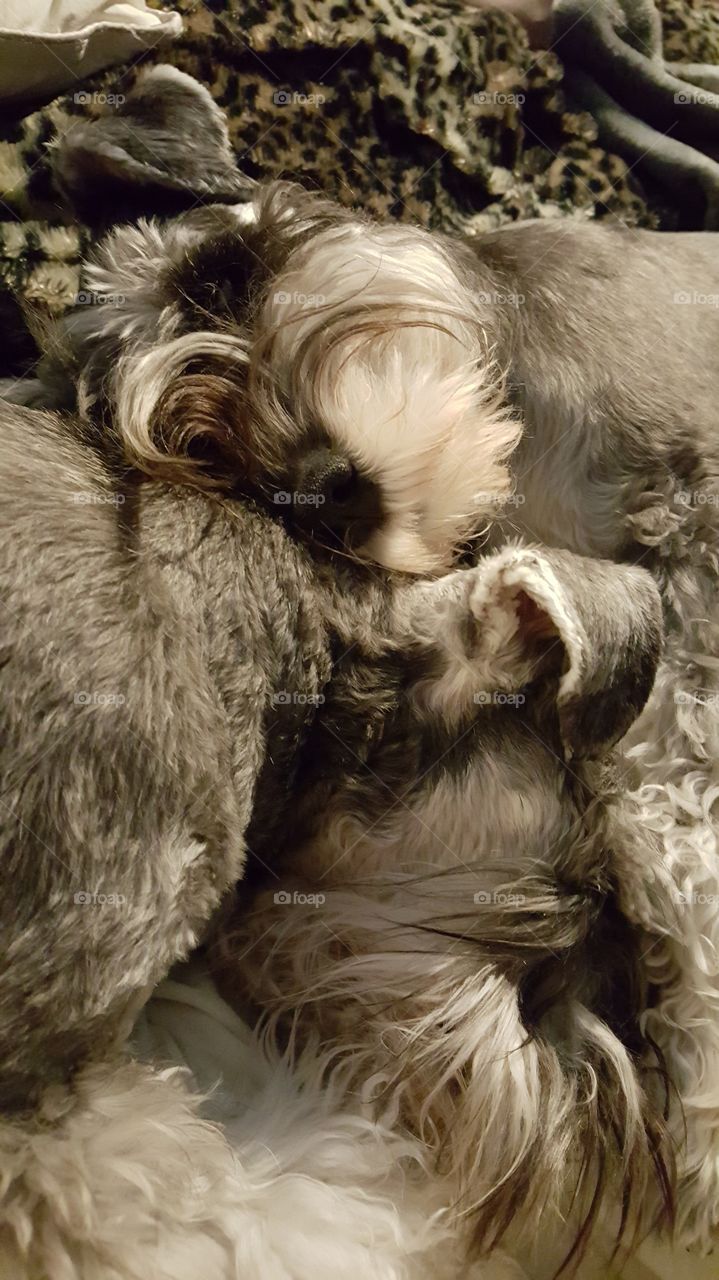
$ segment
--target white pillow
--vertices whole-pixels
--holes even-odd
[[[161,41],[177,37],[183,27],[178,12],[149,10],[143,0],[0,0],[0,98],[7,100],[48,100],[59,92],[75,87],[81,93],[83,80],[104,67],[130,60]]]

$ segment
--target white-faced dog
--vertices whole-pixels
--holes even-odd
[[[719,515],[719,255],[712,235],[665,235],[570,222],[519,225],[465,244],[409,226],[379,225],[288,183],[238,189],[236,174],[213,184],[212,204],[110,230],[85,271],[84,294],[61,339],[85,420],[110,432],[122,457],[151,475],[252,495],[319,542],[382,568],[429,575],[448,569],[473,541],[495,549],[517,535],[587,556],[643,564],[659,586],[667,635],[665,658],[649,708],[631,731],[634,799],[615,809],[583,762],[627,729],[651,685],[657,647],[638,642],[633,621],[651,616],[644,573],[525,549],[508,548],[466,575],[473,604],[452,615],[430,606],[432,643],[405,684],[411,722],[401,720],[396,690],[352,667],[352,694],[318,720],[347,749],[346,786],[306,779],[315,820],[285,852],[306,895],[331,885],[324,911],[282,914],[283,903],[258,903],[259,934],[273,913],[275,934],[252,953],[259,970],[239,983],[264,1005],[283,992],[316,1005],[338,1044],[355,1046],[410,1122],[446,1154],[486,1245],[499,1236],[517,1210],[562,1204],[564,1164],[583,1171],[579,1223],[592,1221],[605,1174],[626,1192],[625,1217],[635,1219],[651,1170],[658,1171],[658,1202],[670,1202],[670,1155],[645,1071],[656,1070],[655,1039],[684,1109],[668,1106],[679,1163],[679,1220],[686,1240],[709,1243],[719,1219],[719,934],[709,900],[719,884],[715,807],[719,720],[716,594]],[[57,153],[56,180],[67,197],[81,204],[88,184],[132,188],[135,210],[150,212],[159,186],[173,188],[171,159],[149,173],[123,132],[132,98],[113,121],[77,126]],[[139,88],[164,100],[165,119],[154,148],[203,93],[180,73],[156,68]],[[618,976],[595,988],[593,974],[613,947],[622,956],[628,920],[640,932],[628,943],[638,986],[630,1016],[614,1008]],[[356,777],[357,755],[387,800],[412,811],[412,824],[386,820]],[[562,662],[547,693],[544,659],[525,653],[526,634]],[[418,784],[445,736],[453,766]],[[567,743],[561,705],[581,690],[583,702]],[[225,147],[214,107],[204,103],[212,123],[207,149]],[[441,580],[417,586],[417,600],[444,600]],[[481,616],[481,670],[468,655]],[[178,177],[175,208],[193,204]],[[604,911],[609,900],[623,922],[615,932]],[[527,963],[536,936],[543,964]],[[498,705],[498,694],[527,702]]]
[[[468,243],[394,223],[380,225],[293,184],[278,182],[246,189],[242,203],[197,207],[174,219],[121,226],[103,241],[85,272],[83,294],[71,325],[85,397],[101,395],[113,408],[115,429],[129,458],[147,470],[225,486],[244,482],[287,505],[320,536],[337,535],[348,549],[391,568],[415,572],[448,568],[462,543],[502,516],[533,537],[592,555],[626,556],[637,539],[638,492],[714,493],[719,449],[716,438],[719,257],[713,234],[664,235],[572,222],[522,224]],[[99,122],[70,133],[59,152],[58,173],[81,205],[93,177],[103,136]],[[188,97],[167,69],[155,69],[144,84]]]

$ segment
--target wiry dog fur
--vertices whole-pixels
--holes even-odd
[[[139,1063],[119,1062],[91,1066],[79,1073],[71,1096],[47,1102],[32,1124],[0,1124],[0,1271],[10,1280],[47,1276],[55,1280],[238,1280],[297,1280],[298,1276],[329,1280],[345,1274],[368,1280],[454,1280],[465,1272],[441,1185],[421,1176],[426,1159],[420,1144],[349,1109],[343,1091],[326,1078],[323,1055],[309,1055],[290,1071],[277,1053],[259,1047],[237,1067],[262,1074],[267,1084],[225,1132],[200,1117],[200,1102],[177,1069],[152,1069]],[[514,1280],[519,1273],[499,1261],[492,1271],[468,1272],[475,1280]]]
[[[457,1188],[457,1207],[480,1248],[489,1252],[511,1225],[513,1241],[552,1212],[574,1221],[579,1255],[601,1207],[623,1203],[619,1236],[673,1215],[673,1152],[663,1121],[662,1065],[640,1029],[647,993],[639,962],[643,941],[623,915],[623,894],[662,875],[656,848],[620,801],[612,768],[596,762],[644,703],[659,655],[660,604],[649,574],[524,548],[504,551],[477,567],[411,590],[397,601],[397,637],[382,666],[355,653],[337,673],[307,745],[297,818],[284,842],[282,891],[269,887],[225,929],[216,966],[228,997],[283,1016],[295,1035],[313,1025],[351,1061],[354,1087],[388,1105],[425,1141]]]
[[[2,861],[12,892],[1,899],[0,1027],[4,1049],[0,1070],[2,1105],[25,1107],[37,1088],[62,1080],[84,1059],[102,1057],[126,1030],[138,1003],[178,956],[189,952],[225,889],[242,874],[253,789],[261,770],[271,809],[284,786],[282,772],[296,748],[303,708],[288,708],[270,763],[264,759],[264,736],[272,693],[301,674],[315,690],[329,667],[325,637],[298,609],[303,571],[275,543],[280,531],[242,512],[231,515],[216,503],[153,486],[133,487],[84,441],[76,423],[7,405],[2,408],[3,535],[0,568],[3,586]]]
[[[252,867],[271,857],[309,785],[301,768],[318,703],[331,695],[332,658],[360,642],[374,683],[422,656],[445,663],[435,643],[434,593],[424,602],[422,588],[316,558],[265,517],[244,506],[129,475],[86,438],[86,428],[74,418],[0,406],[5,530],[0,568],[8,614],[3,633],[3,961],[0,983],[2,1118],[0,1125],[0,1260],[9,1275],[139,1280],[148,1273],[174,1280],[201,1271],[213,1280],[328,1274],[347,1268],[359,1276],[434,1277],[462,1274],[461,1243],[447,1209],[453,1180],[420,1179],[429,1157],[418,1137],[391,1132],[392,1111],[374,1119],[347,1105],[347,1079],[332,1084],[328,1055],[311,1055],[290,1081],[276,1057],[266,1065],[278,1087],[228,1139],[195,1118],[196,1104],[172,1077],[121,1061],[121,1047],[134,1011],[156,979],[197,941],[222,893],[240,875],[246,850]],[[635,646],[655,661],[659,625],[649,577],[628,579],[647,605]],[[473,576],[458,570],[439,590],[463,599]],[[363,732],[340,673],[339,704]],[[319,1264],[312,1223],[324,1236]],[[304,1240],[308,1258],[299,1262],[295,1251]]]
[[[339,615],[359,634],[383,634],[393,586],[359,576],[341,583],[265,516],[246,507],[131,476],[89,441],[77,420],[0,403],[3,631],[2,635],[0,832],[3,874],[0,1000],[0,1274],[19,1280],[39,1276],[88,1280],[180,1280],[201,1274],[211,1280],[293,1279],[304,1247],[303,1275],[407,1276],[456,1275],[442,1188],[415,1187],[425,1158],[419,1144],[344,1108],[314,1058],[290,1077],[275,1054],[258,1065],[275,1082],[229,1138],[198,1120],[198,1104],[174,1075],[125,1062],[123,1044],[140,1003],[173,962],[197,944],[223,894],[250,867],[264,863],[292,812],[294,779],[304,737],[329,674]],[[315,1240],[322,1233],[327,1255],[319,1259]]]
[[[498,1238],[521,1205],[527,1220],[551,1202],[565,1210],[566,1160],[578,1185],[578,1250],[599,1206],[606,1179],[626,1196],[618,1233],[671,1205],[671,1146],[663,1135],[655,1036],[685,1109],[687,1138],[680,1156],[679,1215],[687,1240],[710,1241],[718,1213],[717,1109],[711,1081],[719,1057],[715,965],[706,942],[707,910],[679,912],[678,890],[705,897],[716,889],[714,690],[717,460],[715,435],[717,316],[709,307],[676,305],[676,296],[705,297],[718,268],[712,236],[658,236],[574,225],[517,227],[467,246],[407,228],[379,227],[285,184],[248,192],[242,203],[119,228],[101,246],[85,280],[98,305],[77,308],[67,333],[86,429],[113,433],[118,456],[152,475],[255,496],[353,554],[414,573],[449,566],[463,541],[486,531],[495,546],[515,532],[593,556],[644,562],[660,586],[668,632],[667,654],[649,714],[634,728],[637,794],[622,806],[586,752],[604,751],[642,707],[656,660],[656,620],[648,577],[536,552],[503,551],[449,616],[423,586],[400,645],[416,642],[411,677],[398,675],[394,642],[344,602],[335,615],[348,644],[366,643],[369,655],[319,717],[317,733],[336,736],[329,781],[300,775],[323,822],[307,824],[291,862],[306,892],[330,884],[324,909],[283,912],[284,904],[259,899],[259,930],[274,922],[265,962],[242,980],[272,1005],[283,976],[296,1000],[315,992],[321,1020],[398,1101],[404,1119],[432,1141],[461,1185],[484,1247]],[[477,666],[469,639],[478,616],[499,629],[501,663]],[[84,135],[79,164],[66,165],[64,190],[74,197],[94,174],[93,146]],[[644,737],[648,722],[678,748],[681,802],[663,770],[665,752]],[[398,789],[412,819],[385,822],[377,806]],[[568,738],[565,698],[574,671],[581,694],[572,706],[578,732]],[[442,617],[452,643],[424,635],[422,618]],[[588,654],[604,654],[591,686],[580,682]],[[173,72],[157,90],[186,93],[187,82]],[[375,789],[357,778],[356,757],[375,774]],[[481,770],[453,742],[468,734]],[[616,1003],[626,973],[635,973],[636,990]],[[450,850],[469,864],[469,877],[444,861]],[[564,674],[544,663],[546,647],[567,666]],[[683,1122],[677,1109],[668,1118],[678,1146]],[[667,693],[678,678],[683,702],[667,706]],[[615,610],[621,644],[603,632]],[[509,693],[528,702],[497,706],[496,695]],[[400,715],[397,682],[412,685]],[[436,769],[438,743],[455,765]],[[431,765],[427,796],[415,780]],[[472,700],[478,689],[490,699],[484,712]],[[472,573],[448,578],[466,590]],[[119,180],[128,162],[115,152]]]
[[[353,551],[405,572],[447,568],[466,535],[476,537],[488,522],[585,554],[625,558],[637,536],[627,522],[647,506],[647,490],[662,492],[670,482],[711,517],[717,466],[715,418],[719,308],[708,305],[719,289],[715,235],[668,235],[575,223],[529,223],[483,236],[471,244],[397,224],[378,224],[288,182],[249,187],[241,204],[194,208],[171,221],[143,220],[110,233],[85,269],[83,305],[72,316],[68,339],[77,356],[84,405],[109,406],[124,455],[147,471],[232,488],[243,482],[271,499],[276,491],[321,499],[314,512],[317,534],[339,533]],[[101,160],[106,142],[101,121],[62,142],[57,166],[79,205],[89,186],[103,186],[105,172],[92,168],[92,132]],[[176,89],[175,75],[154,85],[158,99]],[[325,471],[307,467],[307,457],[320,451],[327,456]],[[351,468],[337,496],[333,480],[341,461]],[[299,517],[314,505],[294,500],[291,511]]]

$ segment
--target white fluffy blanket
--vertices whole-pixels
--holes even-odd
[[[218,995],[200,959],[179,967],[158,989],[142,1013],[135,1030],[134,1049],[142,1059],[188,1068],[196,1087],[205,1097],[202,1113],[222,1127],[238,1161],[229,1201],[224,1201],[224,1212],[236,1215],[232,1233],[247,1255],[239,1276],[274,1280],[466,1280],[548,1280],[559,1257],[545,1239],[538,1258],[480,1263],[470,1273],[454,1252],[444,1221],[442,1187],[422,1176],[422,1149],[333,1102],[332,1091],[319,1086],[318,1059],[307,1055],[295,1073],[259,1042],[252,1031]],[[716,1263],[647,1244],[622,1273],[622,1280],[716,1280]],[[613,1280],[598,1251],[582,1265],[580,1280]],[[206,1257],[202,1269],[203,1280],[222,1280],[235,1274],[220,1251],[213,1272]]]

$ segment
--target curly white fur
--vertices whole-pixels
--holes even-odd
[[[304,1061],[293,1076],[277,1058],[267,1058],[257,1042],[244,1067],[264,1072],[267,1087],[250,1095],[248,1109],[223,1131],[199,1116],[200,1099],[187,1090],[184,1072],[129,1063],[87,1071],[78,1079],[73,1101],[46,1102],[44,1117],[31,1128],[4,1119],[0,1128],[0,1202],[3,1224],[0,1240],[0,1274],[20,1280],[42,1275],[52,1280],[210,1280],[335,1280],[339,1275],[365,1280],[422,1280],[457,1276],[457,1259],[441,1188],[415,1178],[424,1158],[420,1144],[391,1134],[383,1125],[338,1106],[331,1087],[322,1087],[322,1056]]]

